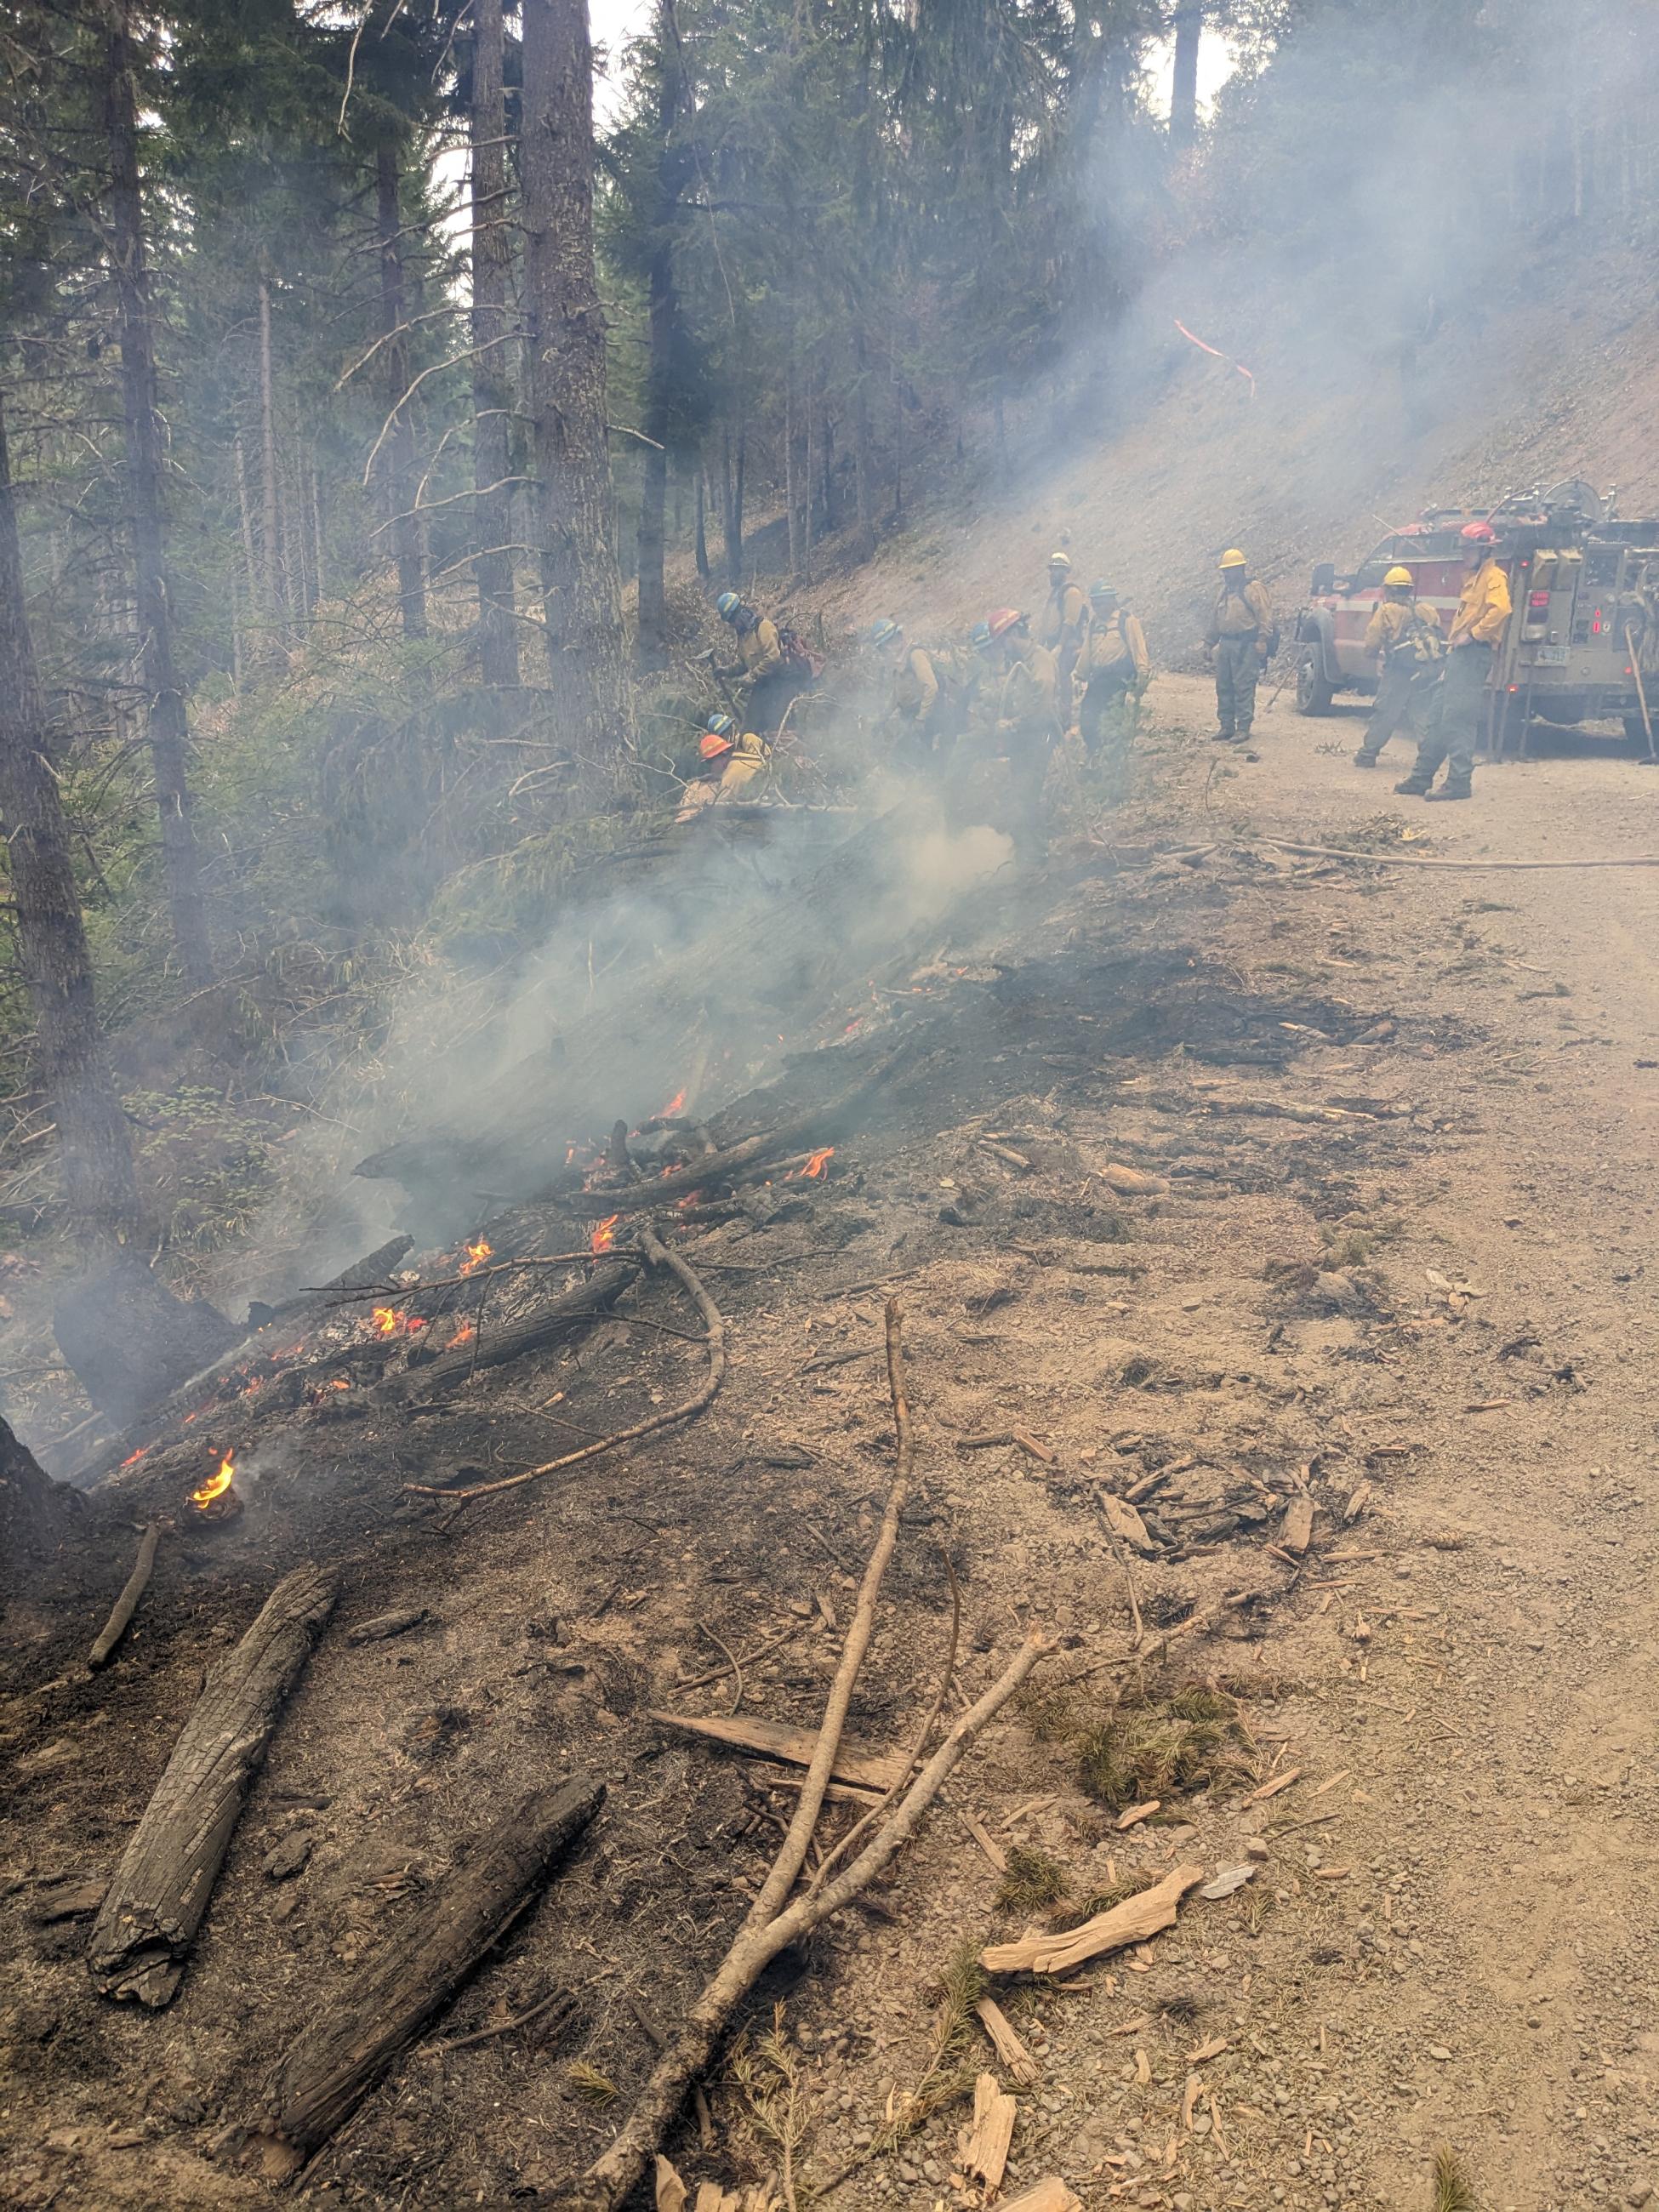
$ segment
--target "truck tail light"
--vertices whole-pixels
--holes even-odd
[[[1531,609],[1535,610],[1547,609],[1550,603],[1551,593],[1547,590],[1535,590],[1530,593],[1528,603]]]

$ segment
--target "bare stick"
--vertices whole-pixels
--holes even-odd
[[[665,1267],[676,1277],[696,1305],[708,1329],[704,1342],[708,1357],[708,1372],[699,1389],[680,1405],[556,1459],[508,1478],[460,1488],[409,1483],[404,1490],[456,1503],[508,1490],[568,1468],[690,1419],[710,1404],[724,1382],[727,1364],[725,1321],[696,1275],[678,1255],[668,1250],[647,1231],[641,1230],[638,1240],[640,1250],[653,1267]]]
[[[143,1530],[135,1565],[103,1628],[91,1648],[88,1662],[89,1671],[100,1670],[106,1662],[128,1627],[150,1579],[163,1524],[152,1521]]]
[[[796,1636],[807,1623],[793,1621],[781,1633],[742,1657],[741,1665],[749,1666],[769,1656]],[[693,1678],[678,1678],[675,1686],[682,1690],[704,1686],[721,1679],[739,1663],[728,1653],[729,1663]],[[706,1624],[699,1624],[708,1633]]]
[[[981,1730],[1012,1697],[1049,1647],[1042,1638],[1028,1638],[1001,1675],[955,1723],[908,1790],[895,1814],[836,1881],[814,1895],[805,1895],[763,1927],[744,1923],[725,1960],[665,2046],[615,2142],[578,2181],[566,2203],[586,2212],[613,2212],[640,2179],[697,2077],[704,2071],[733,2011],[777,1953],[856,1898],[915,1833],[927,1808]]]
[[[456,2038],[423,2046],[419,2054],[423,2059],[438,2057],[514,2032],[539,2018],[556,2007],[560,2008],[561,2018],[557,2024],[562,2026],[575,2014],[575,2002],[568,1991],[557,1987],[534,2004],[504,2021]]]
[[[1583,868],[1659,867],[1659,855],[1607,856],[1577,859],[1459,859],[1364,852],[1293,842],[1283,839],[1265,837],[1261,840],[1284,851],[1358,864],[1462,871],[1478,870],[1532,871]]]
[[[1107,1523],[1108,1540],[1124,1576],[1134,1631],[1132,1650],[1139,1651],[1144,1641],[1145,1632],[1142,1613],[1127,1550],[1108,1519]],[[1095,1498],[1104,1519],[1107,1513],[1100,1492],[1097,1488]]]

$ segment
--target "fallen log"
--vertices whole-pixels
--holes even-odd
[[[632,1254],[617,1254],[594,1267],[589,1278],[526,1316],[500,1327],[483,1327],[464,1345],[411,1363],[411,1374],[433,1390],[450,1389],[465,1382],[474,1371],[511,1362],[550,1345],[575,1328],[607,1312],[638,1274],[640,1262]]]
[[[331,2137],[544,1886],[556,1864],[592,1820],[606,1794],[602,1784],[578,1776],[556,1790],[532,1792],[516,1803],[432,1889],[346,1996],[329,1998],[276,2066],[264,2087],[262,2115],[250,2138],[269,2180],[288,2179]]]
[[[703,1717],[651,1710],[647,1717],[664,1726],[799,1766],[810,1766],[817,1739],[816,1732],[753,1718]],[[857,1787],[886,1791],[902,1780],[907,1764],[900,1755],[882,1753],[843,1743],[837,1750],[833,1766],[834,1778]]]
[[[238,1645],[213,1668],[136,1830],[128,1842],[92,1930],[88,1958],[94,1984],[104,1996],[161,2008],[172,2000],[250,1785],[275,1729],[282,1705],[302,1671],[334,1601],[334,1583],[319,1568],[307,1565],[280,1582]]]
[[[96,1672],[107,1662],[131,1620],[151,1577],[155,1554],[162,1531],[161,1523],[153,1521],[144,1528],[134,1566],[89,1654],[88,1669]]]

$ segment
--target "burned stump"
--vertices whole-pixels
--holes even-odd
[[[163,1285],[136,1252],[125,1252],[104,1274],[73,1284],[58,1299],[53,1318],[54,1333],[64,1356],[97,1410],[123,1424],[156,1405],[238,1344],[244,1334],[206,1301],[180,1299]]]
[[[319,1569],[307,1565],[281,1581],[239,1644],[214,1668],[114,1874],[90,1937],[88,1964],[100,1994],[160,2008],[173,1997],[229,1841],[288,1694],[298,1680],[335,1600],[333,1582]]]
[[[286,2179],[328,2140],[547,1881],[559,1860],[592,1819],[605,1796],[603,1785],[580,1776],[554,1790],[533,1791],[509,1808],[469,1854],[435,1885],[347,1997],[328,2000],[264,2084],[263,2117],[254,2134],[268,2179]]]

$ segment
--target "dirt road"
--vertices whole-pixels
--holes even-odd
[[[1346,872],[1261,897],[1256,958],[1339,963],[1370,1001],[1445,1018],[1467,1033],[1464,1048],[1376,1071],[1365,1087],[1416,1097],[1441,1125],[1388,1183],[1401,1234],[1378,1255],[1403,1310],[1421,1314],[1417,1346],[1368,1401],[1407,1447],[1350,1587],[1299,1638],[1332,1684],[1326,1755],[1364,1788],[1325,1849],[1352,1865],[1343,1916],[1359,1943],[1358,1975],[1341,1992],[1310,1986],[1302,2039],[1332,2045],[1328,2081],[1351,2113],[1370,2203],[1417,2203],[1428,2145],[1443,2137],[1468,2147],[1487,2203],[1530,2212],[1599,2203],[1644,2204],[1659,2181],[1659,2016],[1653,2002],[1659,1461],[1651,1343],[1654,1138],[1659,1101],[1659,871],[1439,872]],[[1437,857],[1556,859],[1659,851],[1659,772],[1575,753],[1479,773],[1472,805],[1431,808],[1395,796],[1393,775],[1351,767],[1358,719],[1306,721],[1282,711],[1261,719],[1257,764],[1182,757],[1187,788],[1205,779],[1212,816],[1321,843],[1381,818],[1427,833]],[[1209,724],[1204,685],[1170,678],[1152,703],[1201,734]],[[1455,1319],[1425,1272],[1480,1291]],[[1362,1611],[1374,1631],[1366,1645],[1350,1640]]]

